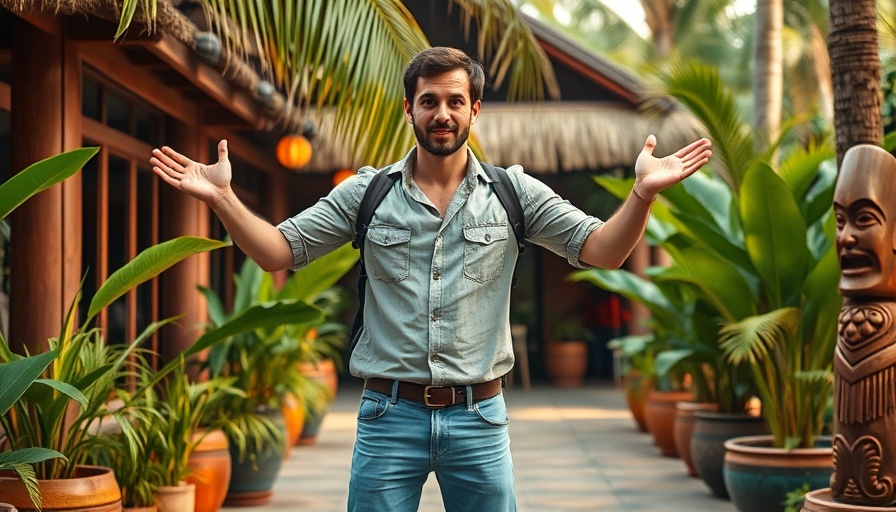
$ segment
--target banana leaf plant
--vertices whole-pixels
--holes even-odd
[[[127,361],[141,343],[165,322],[156,322],[147,327],[136,339],[125,345],[106,345],[99,330],[89,324],[100,311],[133,288],[157,275],[172,265],[191,255],[225,246],[224,242],[184,236],[147,249],[108,278],[99,288],[90,303],[83,325],[75,326],[75,307],[81,297],[75,296],[63,323],[59,336],[48,340],[49,351],[27,357],[13,352],[7,340],[0,333],[0,382],[13,384],[2,386],[0,423],[11,451],[4,453],[3,458],[22,475],[34,504],[39,508],[40,498],[35,479],[70,478],[75,467],[86,460],[91,438],[87,427],[102,417],[117,415],[105,408],[106,401],[116,393],[116,384],[129,374]],[[99,149],[84,148],[70,151],[33,164],[0,185],[0,219],[33,195],[74,175]],[[33,473],[24,468],[34,463]]]
[[[196,344],[201,349],[209,345],[209,339],[214,339],[205,364],[211,376],[235,378],[234,386],[243,391],[244,395],[231,395],[214,414],[230,418],[232,425],[224,430],[237,445],[242,456],[256,457],[264,455],[281,443],[281,435],[270,421],[258,413],[259,408],[281,408],[283,394],[290,393],[298,397],[309,412],[319,411],[330,398],[325,388],[304,376],[299,369],[299,364],[329,354],[334,345],[328,344],[324,348],[316,335],[318,329],[327,330],[325,307],[330,298],[327,291],[357,263],[358,251],[346,245],[293,273],[281,287],[275,286],[272,277],[251,260],[246,260],[235,280],[235,294],[233,308],[228,312],[221,297],[208,288],[200,288],[208,302],[210,323],[205,334]],[[302,314],[294,313],[254,329],[234,331],[233,325],[248,318],[263,319],[277,313],[276,307],[285,307],[293,304],[303,304],[308,310]],[[261,307],[273,307],[267,311]]]
[[[672,282],[690,288],[696,300],[708,310],[713,322],[695,322],[705,333],[699,337],[707,349],[720,350],[719,371],[744,363],[751,371],[764,416],[779,448],[812,447],[824,426],[824,413],[832,388],[832,362],[840,300],[837,288],[839,273],[833,240],[832,200],[836,174],[830,142],[782,145],[780,141],[765,153],[754,152],[748,128],[735,109],[733,97],[720,81],[715,70],[697,63],[686,63],[666,72],[664,92],[677,98],[709,129],[716,155],[710,165],[714,174],[697,174],[664,192],[654,207],[648,230],[649,239],[663,248],[671,257],[671,267],[654,272],[649,279],[659,286]],[[618,197],[623,198],[631,188],[631,181],[600,177],[598,183]],[[781,152],[782,160],[773,166],[773,151]]]

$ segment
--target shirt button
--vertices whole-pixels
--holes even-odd
[[[486,242],[490,242],[491,238],[489,234],[486,234],[484,238]]]
[[[433,272],[433,280],[439,280],[440,278],[440,274],[438,271],[434,271],[436,272]]]
[[[437,321],[439,318],[439,311],[434,309],[431,315],[431,320],[433,321]]]

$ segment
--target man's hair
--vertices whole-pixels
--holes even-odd
[[[470,88],[470,97],[472,104],[481,99],[485,81],[484,72],[482,65],[468,56],[463,52],[457,49],[448,47],[435,47],[424,50],[416,55],[410,62],[406,68],[403,77],[403,81],[405,92],[405,98],[413,104],[418,78],[433,76],[458,69],[462,69],[468,73]]]

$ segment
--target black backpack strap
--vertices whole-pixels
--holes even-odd
[[[517,193],[511,182],[508,174],[504,168],[494,166],[485,162],[480,162],[486,173],[492,181],[493,188],[507,214],[515,236],[520,256],[525,252],[525,225],[522,207]],[[512,281],[512,287],[517,287],[518,279],[515,266]]]
[[[359,304],[352,327],[350,339],[350,347],[352,351],[358,341],[363,323],[363,316],[367,277],[364,261],[364,243],[374,212],[395,183],[401,176],[401,172],[389,173],[390,165],[374,175],[367,187],[359,207],[355,225],[356,231],[352,246],[360,250],[360,271],[358,281],[356,286]]]

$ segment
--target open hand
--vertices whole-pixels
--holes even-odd
[[[166,146],[153,150],[150,162],[153,166],[153,171],[169,184],[182,191],[213,206],[229,191],[232,174],[231,165],[228,158],[227,141],[222,139],[218,145],[218,161],[212,165],[201,164],[194,161]]]
[[[644,147],[638,157],[635,166],[636,181],[634,187],[636,194],[645,200],[651,201],[663,190],[683,180],[698,170],[707,163],[711,155],[711,142],[705,138],[700,139],[679,150],[674,154],[661,158],[654,157],[653,152],[656,146],[656,138],[652,134],[647,137]]]

